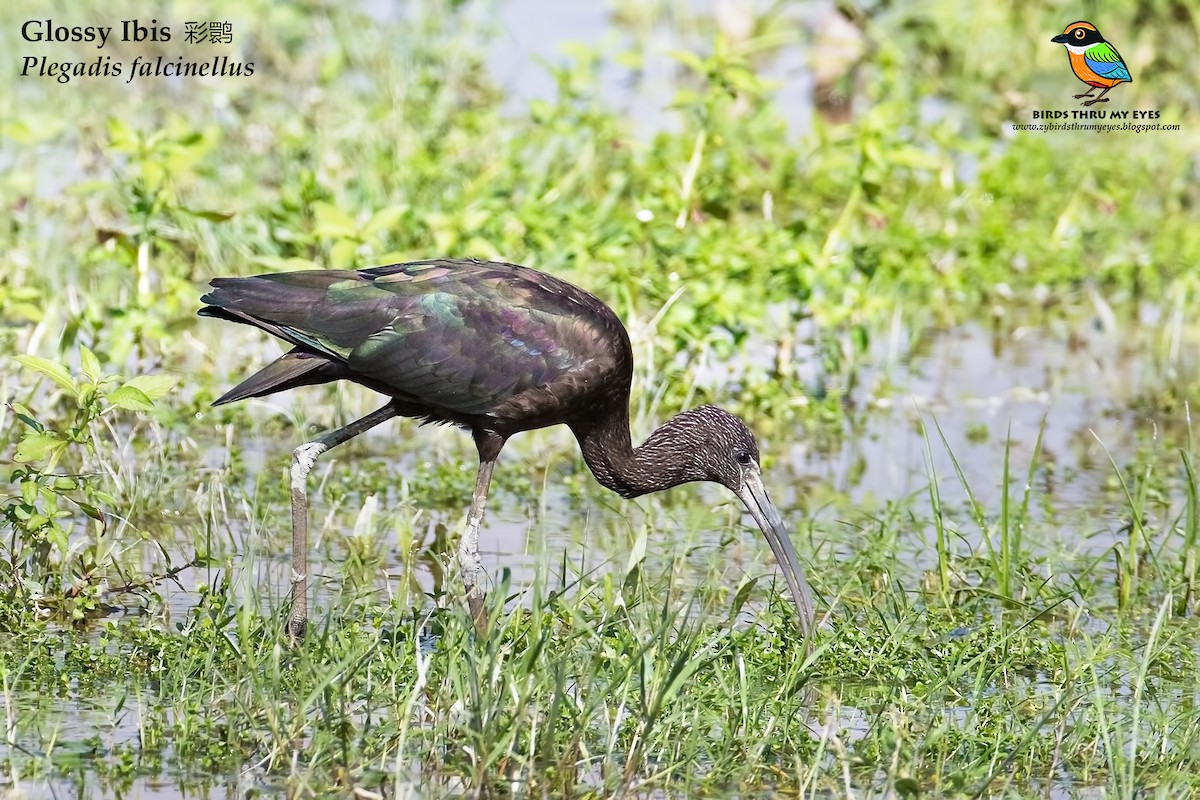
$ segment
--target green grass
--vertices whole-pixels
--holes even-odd
[[[862,54],[833,80],[851,119],[791,129],[768,75],[777,52],[821,38],[777,3],[739,34],[677,2],[614,4],[620,35],[546,65],[555,93],[516,105],[487,73],[487,48],[505,45],[482,3],[428,2],[400,21],[370,20],[357,10],[250,2],[165,5],[159,21],[222,17],[234,23],[233,56],[257,64],[253,80],[52,83],[17,78],[0,88],[0,399],[0,689],[6,718],[0,780],[16,791],[119,795],[163,783],[181,794],[286,792],[291,796],[451,795],[1184,797],[1197,791],[1197,552],[1200,523],[1189,400],[1200,385],[1200,329],[1190,317],[1200,260],[1194,137],[1200,125],[1192,62],[1199,17],[1181,5],[1117,3],[1095,21],[1130,61],[1138,82],[1114,92],[1112,108],[1157,109],[1181,134],[1048,135],[1008,131],[1034,108],[1066,108],[1075,83],[1051,37],[1068,23],[1056,9],[970,8],[947,2],[882,7],[861,18]],[[763,542],[745,529],[732,497],[698,486],[626,503],[597,487],[564,430],[527,433],[506,447],[485,525],[514,552],[495,558],[493,632],[473,636],[451,559],[473,482],[475,451],[464,434],[399,421],[330,453],[312,473],[313,612],[309,637],[296,649],[286,642],[289,455],[296,443],[375,408],[377,397],[351,386],[314,388],[226,408],[208,405],[229,385],[279,351],[265,336],[194,317],[211,276],[319,266],[366,266],[438,255],[502,258],[548,270],[598,293],[628,322],[635,348],[634,437],[684,407],[715,400],[750,419],[763,445],[766,473],[827,616],[807,657]],[[1020,342],[1042,342],[1045,374],[981,399],[951,363],[926,365],[930,340],[979,335],[998,366]],[[664,28],[676,38],[673,105],[636,129],[607,94],[605,65],[632,80],[655,61]],[[926,464],[908,491],[886,492],[863,477],[909,448]],[[0,13],[0,44],[21,55],[20,23],[45,11],[27,2]],[[137,10],[94,6],[69,24],[112,24]],[[122,42],[113,57],[147,52]]]

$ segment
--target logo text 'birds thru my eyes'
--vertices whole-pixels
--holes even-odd
[[[1083,102],[1084,107],[1110,100],[1105,95],[1120,82],[1132,82],[1132,77],[1125,63],[1115,48],[1106,41],[1094,25],[1086,21],[1076,21],[1067,26],[1063,33],[1052,38],[1051,42],[1063,44],[1068,53],[1070,66],[1076,77],[1089,87],[1085,93],[1073,95],[1077,99],[1090,98]],[[1095,89],[1101,89],[1099,96],[1091,97]]]

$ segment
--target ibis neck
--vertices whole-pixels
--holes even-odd
[[[688,447],[683,447],[677,429],[678,416],[654,431],[640,447],[632,447],[628,410],[625,408],[590,423],[572,425],[586,463],[600,484],[626,498],[630,498],[704,478],[693,466]]]

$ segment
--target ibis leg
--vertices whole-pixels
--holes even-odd
[[[292,553],[293,569],[291,591],[292,607],[288,625],[288,632],[294,642],[304,635],[307,624],[308,505],[306,487],[307,477],[318,457],[328,450],[339,445],[400,413],[394,405],[389,404],[339,429],[326,433],[311,441],[301,445],[294,450],[291,471],[291,504],[293,535],[292,540]]]
[[[479,527],[483,514],[495,461],[491,460],[482,460],[477,475],[477,480],[465,530],[460,541],[458,552],[459,568],[466,589],[468,606],[477,631],[481,637],[487,634],[488,620],[483,591],[480,584],[484,577],[484,568],[478,552],[479,534]]]

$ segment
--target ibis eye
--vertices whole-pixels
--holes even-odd
[[[740,465],[747,466],[751,464],[753,460],[749,453],[744,452],[737,454],[736,459]]]

